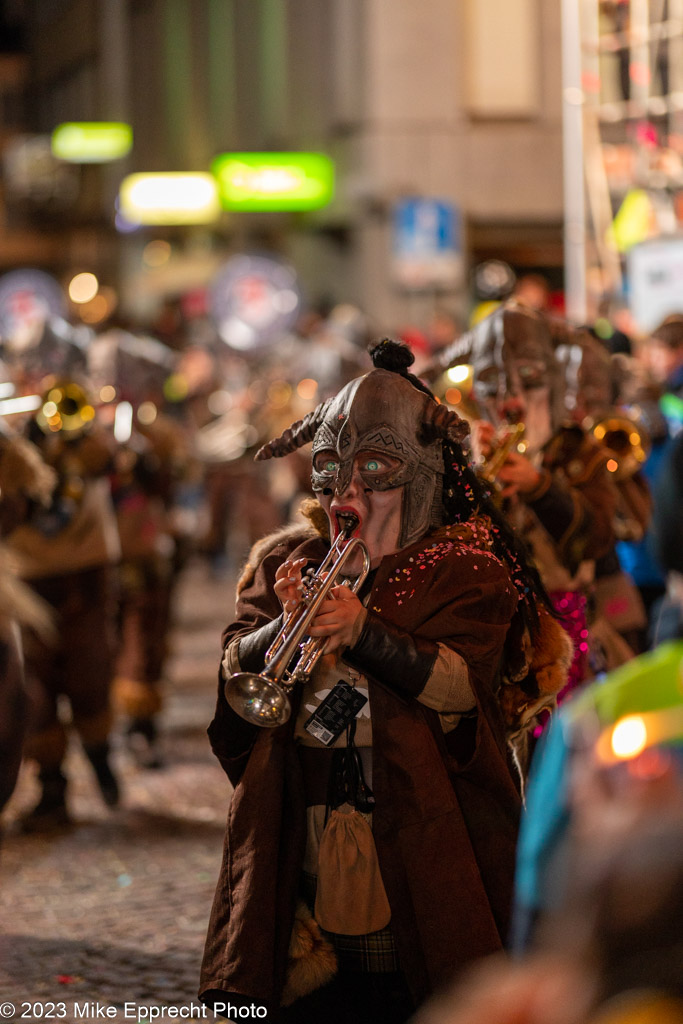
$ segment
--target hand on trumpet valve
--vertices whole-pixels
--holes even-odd
[[[513,451],[509,453],[503,465],[497,475],[497,482],[502,485],[501,498],[507,498],[519,494],[523,496],[534,491],[540,482],[541,476],[534,468],[525,455]]]
[[[325,648],[326,655],[352,644],[354,631],[358,618],[366,613],[364,607],[359,599],[347,586],[337,585],[330,590],[329,597],[322,603],[309,631],[310,637],[327,637]]]
[[[285,613],[289,614],[293,612],[301,602],[305,593],[305,586],[302,579],[302,571],[308,561],[304,558],[298,559],[288,559],[279,566],[276,572],[274,591],[280,602]]]
[[[473,449],[479,465],[479,473],[488,482],[496,487],[500,498],[505,499],[533,492],[540,482],[541,476],[526,456],[509,443],[508,432],[515,428],[511,425],[505,425],[497,431],[491,423],[484,421],[477,421],[474,425],[472,431]],[[501,452],[505,453],[503,458],[497,458]]]
[[[477,420],[472,423],[470,439],[472,447],[472,451],[475,463],[480,464],[485,463],[493,454],[497,432],[493,424],[485,420]]]
[[[327,597],[321,605],[308,631],[310,637],[326,637],[325,654],[329,654],[351,643],[354,627],[359,616],[365,609],[353,592],[346,585],[336,585],[331,588]],[[274,589],[286,614],[293,614],[306,596],[306,586],[302,579],[302,570],[306,564],[306,559],[287,560],[277,569]],[[326,577],[326,572],[319,580],[321,584]]]

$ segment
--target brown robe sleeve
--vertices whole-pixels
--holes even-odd
[[[497,676],[508,627],[518,604],[518,594],[504,565],[489,552],[458,542],[445,557],[441,557],[438,543],[424,558],[409,552],[399,555],[399,565],[388,570],[380,566],[369,607],[372,614],[424,641],[431,641],[448,647],[462,657],[469,669],[470,682],[483,681],[489,690]],[[409,684],[403,686],[404,691],[412,689]]]
[[[4,622],[0,631],[0,810],[4,807],[12,793],[17,779],[22,755],[22,744],[26,727],[28,699],[24,687],[24,677],[19,632]]]
[[[273,589],[277,568],[295,551],[302,557],[309,556],[312,562],[318,562],[326,550],[321,539],[308,536],[300,532],[287,534],[270,548],[254,566],[245,585],[239,590],[236,606],[236,619],[222,632],[222,643],[224,649],[237,638],[248,635],[272,622],[280,616],[282,609]],[[215,716],[207,729],[212,749],[233,785],[239,781],[259,731],[258,727],[246,722],[231,709],[224,696],[225,681],[220,669]],[[249,670],[257,670],[262,667],[249,664]],[[302,545],[302,535],[307,538]]]

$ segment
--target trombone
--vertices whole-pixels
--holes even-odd
[[[344,566],[355,551],[360,551],[363,557],[363,565],[359,575],[350,586],[353,593],[357,593],[370,571],[370,555],[362,539],[349,537],[354,524],[347,523],[309,583],[301,604],[286,619],[280,631],[266,653],[264,670],[260,673],[243,672],[234,674],[225,682],[224,693],[229,706],[245,720],[258,726],[270,728],[282,725],[289,719],[291,712],[289,693],[296,683],[307,679],[323,653],[327,637],[306,637],[311,624],[332,587],[335,586]],[[293,668],[289,667],[298,648],[300,654]]]

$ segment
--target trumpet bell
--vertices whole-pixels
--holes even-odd
[[[60,432],[67,436],[74,437],[79,435],[92,424],[95,417],[95,410],[84,388],[74,380],[58,380],[52,382],[42,396],[41,405],[36,414],[35,419],[41,430],[47,435]]]
[[[366,578],[370,569],[370,556],[366,546],[360,538],[349,538],[348,534],[355,524],[350,524],[339,535],[309,584],[303,600],[288,617],[266,653],[264,673],[237,673],[229,677],[224,688],[225,697],[231,708],[245,720],[262,727],[275,727],[283,724],[290,718],[291,708],[288,693],[296,683],[308,679],[327,642],[327,637],[306,637],[307,631],[332,587],[336,585],[345,564],[354,552],[360,551],[363,557],[363,566],[351,588],[352,593],[356,593]],[[289,668],[296,653],[296,667]]]
[[[614,416],[601,419],[590,428],[593,436],[605,446],[612,456],[606,465],[617,481],[630,478],[642,468],[651,448],[651,442],[644,428],[626,416]]]
[[[226,699],[231,708],[245,720],[260,727],[272,728],[282,725],[288,721],[291,711],[290,703],[285,690],[276,682],[263,675],[245,672],[232,675],[224,689]]]

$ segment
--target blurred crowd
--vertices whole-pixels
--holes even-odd
[[[487,303],[465,326],[447,309],[438,309],[425,329],[388,327],[415,351],[415,371],[443,402],[471,421],[471,462],[530,551],[559,617],[575,644],[565,690],[516,699],[510,745],[527,786],[511,956],[485,963],[419,1016],[420,1024],[683,1020],[682,713],[683,313],[670,315],[647,336],[630,335],[617,315],[576,327],[553,310],[546,281],[531,275]],[[46,831],[69,824],[67,745],[77,736],[107,805],[116,806],[121,792],[111,754],[113,730],[120,730],[142,771],[162,767],[158,736],[174,594],[188,557],[201,555],[216,575],[238,570],[254,541],[297,516],[301,499],[311,493],[307,454],[254,465],[253,452],[370,366],[366,346],[377,334],[359,310],[343,305],[306,314],[278,340],[244,352],[225,345],[207,319],[184,325],[169,315],[150,331],[115,322],[99,333],[51,318],[0,342],[0,644],[0,807],[10,798],[22,758],[37,765],[41,798],[21,823],[26,831]],[[623,718],[654,715],[643,745],[603,751]]]

